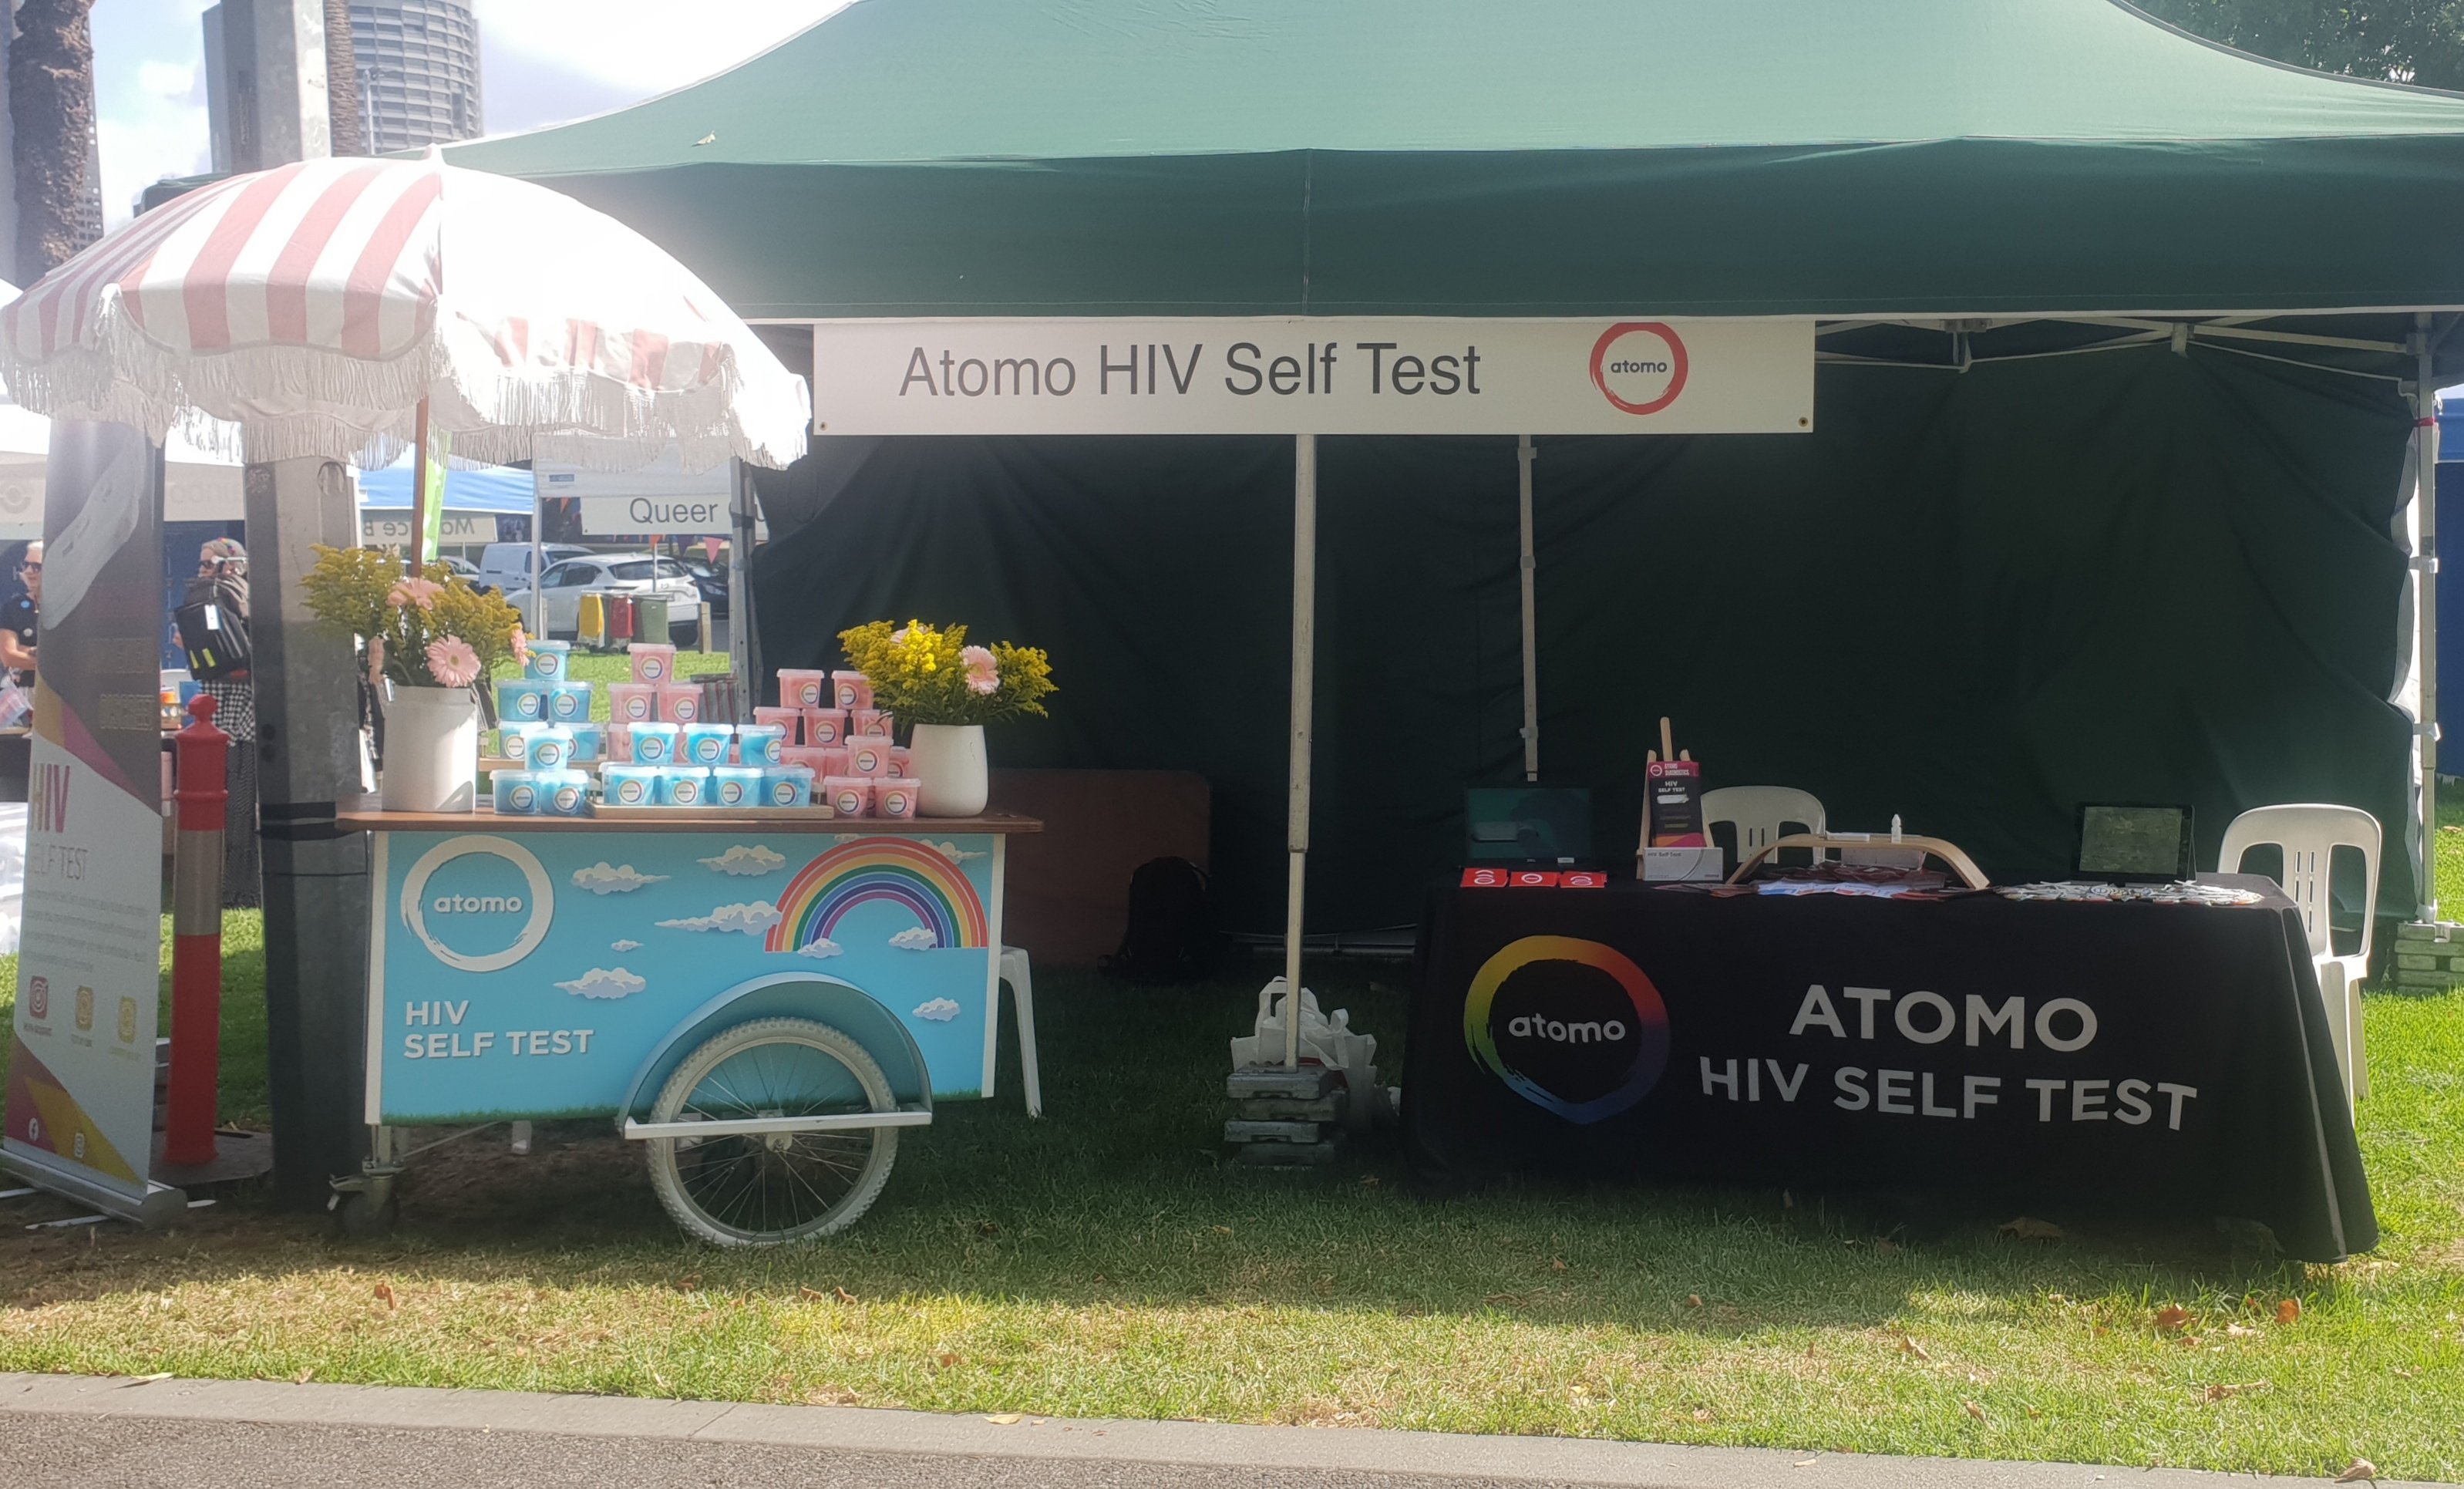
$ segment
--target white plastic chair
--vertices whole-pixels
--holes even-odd
[[[1032,1118],[1041,1117],[1043,1108],[1028,952],[1019,947],[1003,946],[998,962],[1000,979],[1009,986],[1019,1024],[1023,1080],[1026,1112]],[[989,1013],[997,1028],[999,1017],[998,998]],[[988,1077],[985,1098],[993,1097],[992,1079]]]
[[[1727,822],[1734,826],[1737,835],[1737,862],[1741,864],[1785,833],[1786,824],[1794,824],[1816,835],[1828,831],[1824,805],[1809,792],[1791,788],[1749,786],[1714,789],[1705,793],[1701,801],[1706,837],[1714,824]]]
[[[2237,816],[2227,829],[2219,856],[2219,872],[2235,873],[2251,849],[2267,845],[2278,846],[2284,861],[2278,882],[2301,912],[2348,1100],[2359,1100],[2368,1095],[2359,987],[2367,970],[2378,888],[2383,830],[2365,811],[2339,805],[2298,804],[2255,808]],[[2363,856],[2365,869],[2364,913],[2358,952],[2339,956],[2332,945],[2330,878],[2333,849],[2349,846]]]

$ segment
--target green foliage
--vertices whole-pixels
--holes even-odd
[[[2261,56],[2321,71],[2449,89],[2464,88],[2464,0],[2389,0],[2386,3],[2341,4],[2328,0],[2138,0],[2140,9],[2194,33]]]
[[[840,633],[848,662],[870,681],[876,705],[892,713],[901,724],[979,724],[1024,715],[1046,716],[1042,700],[1055,690],[1045,652],[1003,642],[988,647],[969,646],[964,625],[938,628],[913,619],[903,628],[883,620]]]
[[[475,678],[484,679],[499,661],[515,656],[520,630],[520,613],[495,593],[478,589],[442,565],[429,566],[418,579],[406,578],[398,549],[339,548],[317,545],[318,562],[300,582],[311,611],[326,628],[361,638],[369,644],[371,669],[402,684],[424,686],[443,685],[430,665],[430,644],[462,641],[475,654]]]

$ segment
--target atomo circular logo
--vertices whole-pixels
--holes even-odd
[[[1620,951],[1594,941],[1560,936],[1533,936],[1513,942],[1490,957],[1475,974],[1466,999],[1463,1036],[1475,1058],[1520,1097],[1573,1123],[1594,1123],[1632,1107],[1653,1089],[1666,1068],[1670,1045],[1666,1010],[1655,987],[1639,967]]]
[[[1611,325],[1595,344],[1589,369],[1595,385],[1613,406],[1629,414],[1648,416],[1671,406],[1683,391],[1688,372],[1687,349],[1673,327],[1659,322],[1629,322]]]

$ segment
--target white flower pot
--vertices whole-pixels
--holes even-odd
[[[984,811],[989,795],[988,764],[982,725],[941,725],[914,724],[910,748],[911,772],[920,785],[918,805],[921,815],[944,817],[975,816]]]
[[[471,811],[474,808],[478,745],[478,716],[476,696],[468,688],[425,687],[392,684],[385,704],[385,735],[380,798],[384,810],[412,811]]]

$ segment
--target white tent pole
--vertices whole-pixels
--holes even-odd
[[[1537,782],[1539,774],[1539,721],[1536,666],[1536,571],[1533,477],[1534,446],[1530,434],[1518,435],[1521,619],[1524,767],[1528,781]]]
[[[1295,512],[1293,569],[1289,790],[1287,837],[1288,874],[1286,951],[1286,1067],[1298,1067],[1305,875],[1309,831],[1316,542],[1316,435],[1304,433],[1295,436]]]
[[[540,477],[534,471],[534,500],[530,560],[531,634],[536,639],[547,639],[544,616],[544,602],[542,581],[543,527],[543,498],[539,490]]]
[[[2439,447],[2431,317],[2425,313],[2416,316],[2416,487],[2418,549],[2413,561],[2417,624],[2416,661],[2419,674],[2419,760],[2420,863],[2419,920],[2433,924],[2439,916],[2436,872],[2438,828],[2436,797],[2438,727],[2436,573],[2436,475]]]

